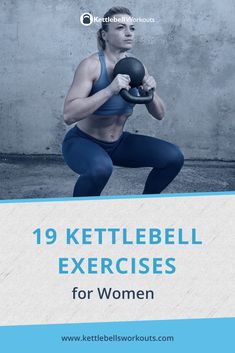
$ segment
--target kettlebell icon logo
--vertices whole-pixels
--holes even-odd
[[[84,26],[88,26],[92,24],[91,23],[93,22],[93,16],[89,13],[83,13],[80,17],[80,21]]]

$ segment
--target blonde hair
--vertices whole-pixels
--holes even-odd
[[[107,20],[106,21],[102,21],[102,24],[101,28],[97,31],[97,45],[99,50],[102,49],[104,50],[105,48],[105,41],[102,36],[102,32],[103,30],[107,32],[108,30],[108,19],[118,14],[124,14],[128,15],[132,17],[132,13],[131,12],[128,8],[122,7],[112,7],[104,14],[103,18]]]

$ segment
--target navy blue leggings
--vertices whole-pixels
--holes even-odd
[[[158,194],[176,177],[183,165],[184,158],[179,148],[175,145],[153,137],[142,135],[133,134],[125,131],[118,140],[114,142],[106,142],[98,140],[80,130],[76,125],[66,135],[63,143],[62,150],[64,158],[69,167],[80,176],[77,181],[74,188],[73,196],[99,196],[111,176],[114,165],[131,168],[146,167],[154,167],[148,176],[144,187],[143,194]]]

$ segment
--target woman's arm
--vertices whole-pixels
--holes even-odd
[[[72,84],[65,100],[63,114],[65,123],[69,125],[79,121],[85,118],[94,112],[102,105],[113,95],[118,93],[121,88],[125,88],[129,89],[129,76],[125,75],[119,75],[113,80],[111,84],[102,90],[89,97],[88,97],[90,92],[92,88],[93,83],[96,78],[97,66],[93,59],[87,58],[81,62],[76,70]]]
[[[165,112],[165,107],[163,102],[161,98],[154,92],[154,96],[153,101],[147,104],[146,105],[148,112],[155,118],[159,120],[161,120],[164,118]]]
[[[151,77],[148,73],[147,69],[145,67],[145,76],[143,80],[143,84],[142,87],[144,92],[146,92],[153,88],[154,90],[154,95],[153,99],[150,103],[146,104],[147,109],[150,114],[155,118],[159,120],[162,120],[165,114],[165,107],[163,102],[161,98],[157,95],[156,91],[156,87],[157,85],[155,80],[152,75]]]
[[[111,92],[107,89],[102,90],[98,92],[94,95],[90,97],[88,97],[91,90],[95,72],[96,66],[94,61],[89,58],[82,61],[77,68],[74,77],[72,84],[65,99],[64,108],[63,114],[65,123],[69,125],[83,119],[90,114],[91,114],[97,109],[106,101],[111,97]]]

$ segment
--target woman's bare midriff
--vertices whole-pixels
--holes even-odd
[[[113,142],[119,139],[122,134],[125,123],[128,118],[131,114],[125,114],[127,115],[105,116],[91,115],[82,120],[77,123],[78,128],[87,134],[99,140],[109,142]]]

